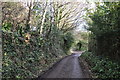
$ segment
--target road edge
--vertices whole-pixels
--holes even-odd
[[[89,67],[88,63],[83,59],[84,58],[78,57],[80,65],[81,65],[82,69],[85,74],[89,74],[85,76],[89,77],[87,78],[92,78],[93,74],[89,68]]]

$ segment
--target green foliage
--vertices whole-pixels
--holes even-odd
[[[23,5],[19,3],[12,5],[14,3],[3,3],[3,15],[4,17],[2,25],[2,30],[3,34],[2,38],[3,38],[2,44],[3,50],[3,58],[2,67],[3,65],[2,72],[2,77],[5,78],[31,78],[38,77],[41,73],[42,71],[46,70],[55,62],[59,59],[65,56],[67,52],[70,48],[74,40],[71,34],[72,33],[63,33],[63,31],[59,29],[58,30],[57,24],[52,22],[54,20],[51,20],[57,17],[51,16],[51,12],[50,14],[48,10],[47,13],[45,16],[45,20],[43,24],[43,28],[42,35],[39,33],[40,29],[42,16],[41,13],[43,13],[45,7],[44,2],[42,6],[40,5],[43,3],[39,3],[35,5],[40,7],[34,7],[32,11],[27,12],[25,7],[20,5]],[[29,27],[25,24],[29,24],[32,27],[37,27],[36,30],[31,30],[32,28],[27,30],[25,29]],[[39,13],[36,14],[35,11],[36,9]],[[25,14],[26,12],[29,13],[29,16]],[[8,12],[8,13],[7,15],[6,12],[7,10]],[[30,10],[30,6],[29,5],[29,10]],[[17,11],[19,11],[19,15],[18,13]],[[12,13],[13,14],[9,14],[10,13]]]
[[[90,67],[91,71],[95,74],[96,78],[120,78],[120,74],[119,69],[120,71],[120,65],[117,63],[112,61],[108,58],[104,58],[100,56],[96,56],[92,53],[90,52],[86,52],[82,54],[81,57],[87,61]]]
[[[105,2],[96,4],[97,6],[97,7],[94,13],[90,13],[91,24],[90,22],[89,25],[90,27],[87,29],[91,31],[91,32],[89,40],[89,46],[88,44],[89,49],[87,49],[93,53],[87,52],[82,55],[82,57],[87,61],[90,66],[91,71],[95,74],[97,78],[120,78],[120,71],[119,73],[120,67],[119,62],[120,54],[119,56],[120,50],[120,46],[119,48],[120,42],[119,43],[120,39],[120,29],[119,24],[120,24],[119,20],[120,16],[120,2]]]
[[[81,51],[87,50],[88,48],[88,42],[82,41],[81,42],[82,44]]]
[[[113,32],[115,30],[119,29],[119,25],[118,27],[119,21],[119,17],[118,19],[120,11],[119,8],[120,6],[119,5],[120,3],[118,2],[112,2],[114,3],[109,2],[105,2],[103,3],[99,3],[101,4],[97,5],[97,7],[96,11],[92,14],[91,13],[90,17],[92,20],[91,26],[93,26],[88,29],[93,32],[95,35],[100,36],[104,35],[105,33],[108,34],[109,32]],[[102,4],[104,5],[101,5]]]
[[[64,35],[63,36],[64,43],[63,47],[65,52],[67,53],[67,52],[71,47],[74,42],[74,40],[73,35],[69,32]]]
[[[78,50],[81,50],[82,44],[82,42],[80,40],[77,44],[78,48]]]
[[[80,32],[74,35],[75,41],[74,46],[73,44],[73,49],[78,50],[79,50],[79,46],[77,45],[79,42],[79,40],[82,45],[80,50],[83,51],[83,50],[87,50],[88,48],[88,39],[89,35],[88,37],[89,33],[90,32]]]
[[[20,37],[15,35],[21,35],[18,33],[8,33],[3,31],[3,70],[3,78],[27,78],[36,77],[44,70],[45,70],[51,65],[58,59],[62,56],[64,56],[64,53],[61,47],[62,43],[61,42],[62,36],[61,39],[59,34],[53,33],[52,34],[48,36],[52,37],[48,39],[47,38],[43,38],[38,35],[36,36],[35,34],[37,33],[28,33],[32,36],[31,37],[28,43],[23,40],[22,42],[19,38]],[[24,38],[22,35],[21,37],[24,39]]]
[[[2,27],[2,30],[7,30],[5,31],[11,30],[9,29],[13,26],[12,25],[11,23],[4,23]]]
[[[82,40],[80,41],[81,45],[81,49],[79,49],[79,44],[78,46],[79,41],[75,46],[76,46],[76,50],[81,50],[82,51],[87,50],[88,44],[86,41]]]
[[[120,56],[119,51],[120,53],[120,46],[119,48],[120,42],[120,26],[119,28],[120,20],[120,2],[102,2],[104,3],[99,3],[98,2],[97,7],[94,13],[90,14],[90,18],[92,21],[93,22],[89,24],[90,26],[88,30],[90,30],[92,32],[89,39],[90,39],[89,42],[89,50],[98,55],[102,55],[111,57],[111,59],[115,60],[119,60]]]

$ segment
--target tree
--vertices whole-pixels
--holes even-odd
[[[96,40],[93,42],[97,42],[95,44],[97,45],[95,45],[96,47],[91,51],[95,50],[93,51],[97,51],[95,53],[99,54],[97,55],[102,55],[112,57],[110,58],[118,60],[120,56],[119,53],[120,51],[119,46],[120,42],[119,44],[120,36],[119,38],[120,32],[119,34],[120,29],[118,25],[119,25],[119,19],[120,9],[119,11],[120,5],[119,7],[120,3],[120,2],[105,2],[101,3],[97,3],[97,8],[94,13],[90,14],[90,18],[92,21],[92,23],[90,23],[91,28],[90,26],[89,29],[92,33],[92,35],[95,37],[91,40]],[[92,45],[91,47],[93,47]]]
[[[82,22],[82,18],[83,14],[82,14],[87,6],[85,6],[86,4],[85,2],[84,4],[80,3],[69,2],[63,3],[56,3],[58,2],[54,3],[55,18],[55,22],[57,26],[59,29],[60,30],[64,32],[65,33],[66,33],[72,30],[78,26],[79,24],[78,23]],[[83,6],[85,7],[80,7]]]

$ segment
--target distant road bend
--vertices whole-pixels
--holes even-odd
[[[84,73],[84,69],[83,71],[82,68],[79,62],[78,58],[82,53],[82,51],[77,52],[76,50],[76,52],[74,51],[72,55],[68,56],[63,59],[51,70],[47,72],[40,77],[38,77],[38,79],[43,78],[89,78],[88,74]]]

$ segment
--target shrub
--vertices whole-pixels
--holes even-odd
[[[109,58],[101,57],[102,56],[97,56],[93,54],[90,52],[86,52],[82,54],[82,58],[84,58],[88,63],[92,72],[96,75],[97,78],[120,78],[120,71],[119,73],[120,69],[120,65],[116,62],[111,61]]]

